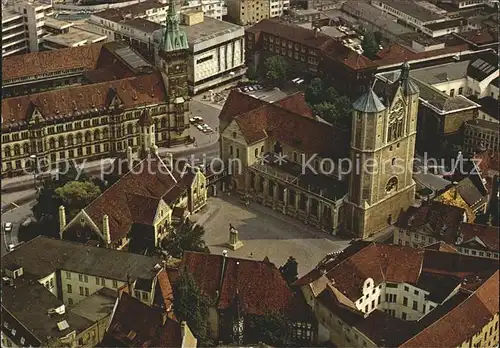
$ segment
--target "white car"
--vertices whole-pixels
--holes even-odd
[[[190,118],[189,122],[190,120],[190,123],[195,123],[197,121],[196,118],[192,117],[194,118]]]
[[[10,233],[12,231],[13,225],[11,222],[5,222],[4,225],[4,232],[6,233]]]
[[[202,125],[198,124],[197,126],[196,124],[196,128],[201,131],[203,131],[204,127]]]

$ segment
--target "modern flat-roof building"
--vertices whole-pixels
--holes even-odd
[[[44,38],[43,47],[50,50],[74,47],[86,45],[100,42],[104,42],[107,40],[107,36],[103,34],[97,34],[74,25],[74,23],[62,21],[48,16],[45,20],[45,28],[48,33]]]
[[[7,2],[6,4],[2,3],[2,57],[4,57],[15,54],[40,51],[39,50],[43,41],[43,37],[47,34],[44,28],[44,19],[52,14],[52,5],[46,3],[22,1],[13,3]]]

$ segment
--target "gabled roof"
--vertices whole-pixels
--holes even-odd
[[[172,308],[173,304],[173,292],[170,280],[168,274],[164,269],[158,273],[157,278],[155,293],[155,297],[153,303],[156,306],[161,308],[166,311],[168,311],[172,319],[174,319]]]
[[[182,178],[179,173],[171,172],[157,155],[149,155],[146,159],[136,164],[132,171],[128,172],[87,206],[84,210],[96,225],[101,228],[104,215],[108,215],[110,232],[112,243],[126,236],[134,222],[149,224],[153,221],[160,198],[169,204],[185,191],[195,175],[189,172]]]
[[[125,292],[123,292],[117,306],[109,326],[100,345],[103,347],[181,347],[182,343],[182,335],[181,324],[167,317],[165,324],[163,324],[163,310],[148,306]]]
[[[122,101],[124,109],[130,109],[142,105],[163,103],[166,98],[165,89],[160,74],[154,73],[152,74],[93,84],[75,86],[38,93],[2,99],[2,115],[3,119],[2,128],[25,124],[31,115],[34,107],[38,109],[45,120],[54,120],[64,118],[77,118],[90,115],[99,115],[107,108],[115,97]]]
[[[295,113],[277,105],[260,101],[236,91],[232,91],[229,96],[228,101],[221,112],[219,119],[229,123],[231,120],[235,120],[247,142],[251,144],[269,137],[276,140],[308,153],[316,153],[321,156],[342,157],[348,155],[349,134],[344,131],[311,118]],[[253,102],[247,98],[254,99]]]
[[[500,239],[499,234],[499,227],[493,226],[484,225],[468,223],[462,223],[459,228],[457,234],[462,236],[463,244],[470,240],[477,238],[485,245],[487,250],[498,252],[499,250]]]
[[[307,103],[305,99],[305,96],[303,92],[297,92],[276,102],[275,105],[281,106],[285,109],[309,118],[314,118],[314,114],[312,110]]]
[[[262,315],[269,311],[290,312],[297,304],[293,294],[282,275],[275,265],[267,261],[240,259],[219,255],[190,252],[185,252],[179,270],[191,273],[203,293],[215,300],[216,308],[220,310],[228,309],[234,302],[237,292],[242,310],[247,314]],[[309,318],[310,314],[303,312],[301,316]]]
[[[444,252],[457,253],[459,252],[452,246],[443,241],[439,241],[437,242],[432,244],[425,247],[425,249],[435,250]]]

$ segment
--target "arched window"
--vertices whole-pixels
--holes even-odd
[[[91,135],[90,131],[87,131],[85,134],[85,142],[91,142]]]
[[[55,143],[56,143],[54,138],[50,138],[49,141],[49,147],[50,149],[54,149],[55,147]]]
[[[393,177],[389,179],[386,186],[386,191],[387,193],[391,193],[397,191],[398,187],[398,181],[397,177]]]
[[[60,136],[58,139],[58,146],[62,148],[65,146],[65,140],[63,136]]]
[[[6,146],[4,150],[5,154],[6,157],[10,157],[11,155],[11,150],[10,146]]]
[[[20,145],[16,144],[14,147],[14,154],[15,156],[20,155],[20,149],[21,151]]]
[[[103,139],[107,139],[108,137],[108,129],[106,128],[104,128],[103,133]]]
[[[100,130],[98,129],[97,128],[94,132],[94,139],[96,140],[100,140]]]
[[[77,133],[76,138],[76,140],[77,144],[81,144],[82,142],[83,137],[81,133]]]
[[[255,151],[255,156],[257,159],[258,155],[258,148],[256,148]]]
[[[391,165],[394,166],[396,163],[396,158],[393,158],[391,161]]]
[[[129,123],[127,126],[127,133],[128,135],[132,135],[133,133],[133,128],[132,124]]]
[[[260,151],[261,155],[264,151],[264,146],[261,146]]]
[[[29,152],[29,143],[24,143],[23,146],[23,152],[24,154],[28,154]]]
[[[161,123],[161,128],[166,128],[167,126],[167,117],[163,117],[165,118],[162,118]]]
[[[67,142],[68,140],[68,145],[73,145],[74,143],[73,135],[71,134],[69,134],[68,137]]]
[[[230,145],[229,149],[229,153],[232,157],[233,153],[233,147],[234,146]]]

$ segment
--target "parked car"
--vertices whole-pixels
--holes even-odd
[[[15,245],[13,244],[9,244],[8,247],[8,251],[11,252],[15,249]]]
[[[196,124],[196,128],[201,131],[203,131],[204,127],[202,125],[198,124],[197,126]]]
[[[195,117],[189,119],[190,123],[192,123],[193,124],[197,122],[195,121],[197,121]]]
[[[10,233],[12,231],[13,225],[11,222],[5,222],[4,225],[4,232],[6,233]]]

